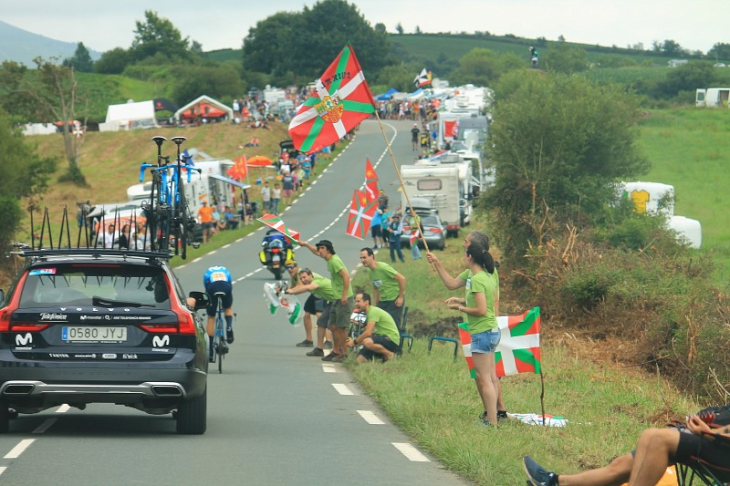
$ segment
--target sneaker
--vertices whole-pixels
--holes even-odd
[[[302,342],[296,344],[296,347],[313,347],[313,341],[304,339]]]
[[[345,361],[346,357],[345,355],[339,355],[339,354],[335,356],[331,361],[335,363],[341,363]]]
[[[481,425],[489,428],[493,428],[495,426],[486,418],[485,418],[481,421]]]
[[[506,410],[498,410],[497,413],[498,422],[504,421],[508,419],[508,414]]]
[[[557,475],[544,469],[529,456],[524,456],[523,461],[523,466],[528,478],[528,482],[534,486],[558,486]]]
[[[332,349],[333,345],[334,344],[330,341],[325,341],[324,344],[323,348],[326,349]]]
[[[329,355],[323,357],[322,360],[323,361],[332,361],[339,356],[337,353],[332,352],[328,354]]]
[[[226,331],[227,335],[227,342],[230,344],[234,342],[234,336],[232,327],[227,327]]]
[[[320,357],[324,356],[324,353],[322,349],[320,348],[314,348],[314,349],[306,353],[307,356],[313,356]]]
[[[378,248],[378,246],[376,245],[372,247],[373,250],[377,250]]]

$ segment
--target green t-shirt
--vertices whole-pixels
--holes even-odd
[[[327,268],[331,276],[332,290],[336,296],[335,300],[339,300],[342,298],[342,294],[344,287],[344,281],[339,272],[343,269],[347,271],[346,267],[338,255],[333,255],[327,263]],[[348,286],[347,298],[354,297],[352,289],[352,285]]]
[[[389,337],[394,343],[399,344],[400,340],[400,334],[397,328],[397,326],[391,315],[384,310],[372,305],[369,306],[367,314],[367,322],[375,321],[375,325],[373,330],[373,334]]]
[[[379,293],[379,297],[381,301],[395,301],[398,297],[400,292],[400,288],[394,276],[399,273],[390,265],[384,262],[377,262],[375,269],[371,269],[367,268],[373,287],[377,289]]]
[[[480,271],[476,274],[472,274],[471,270],[466,270],[459,275],[459,278],[466,281],[466,285],[465,298],[466,302],[465,307],[472,308],[477,307],[473,293],[484,293],[486,299],[487,311],[485,316],[476,317],[478,316],[467,315],[467,321],[471,335],[496,329],[498,325],[497,319],[495,313],[495,289],[498,293],[498,275],[496,271],[491,275],[485,271]]]
[[[331,281],[325,277],[313,273],[313,278],[312,283],[316,283],[317,288],[311,291],[311,294],[317,298],[322,299],[328,301],[334,301],[340,299],[341,295],[336,295],[333,290]]]

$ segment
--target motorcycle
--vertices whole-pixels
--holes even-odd
[[[262,244],[262,249],[259,254],[260,261],[274,276],[274,280],[281,280],[286,261],[293,260],[294,254],[291,248],[285,244],[284,239],[271,239],[265,238]]]

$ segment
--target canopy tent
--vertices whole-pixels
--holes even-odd
[[[417,100],[423,97],[424,97],[425,94],[424,89],[420,88],[415,91],[409,94],[408,93],[407,99],[410,100]]]
[[[208,96],[203,95],[177,110],[174,115],[179,122],[181,119],[190,120],[201,118],[212,119],[217,119],[226,117],[233,118],[233,110],[229,107]]]
[[[392,95],[398,92],[395,88],[392,87],[384,93],[373,98],[377,101],[386,101],[391,99]]]
[[[105,123],[101,123],[99,127],[101,131],[111,131],[126,130],[134,128],[143,128],[156,127],[155,107],[153,100],[138,102],[131,102],[115,105],[109,105]]]

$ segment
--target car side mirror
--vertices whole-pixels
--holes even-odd
[[[197,310],[204,309],[210,305],[210,298],[207,293],[203,292],[196,291],[192,291],[189,293],[189,297],[195,300],[195,304],[194,309]]]

